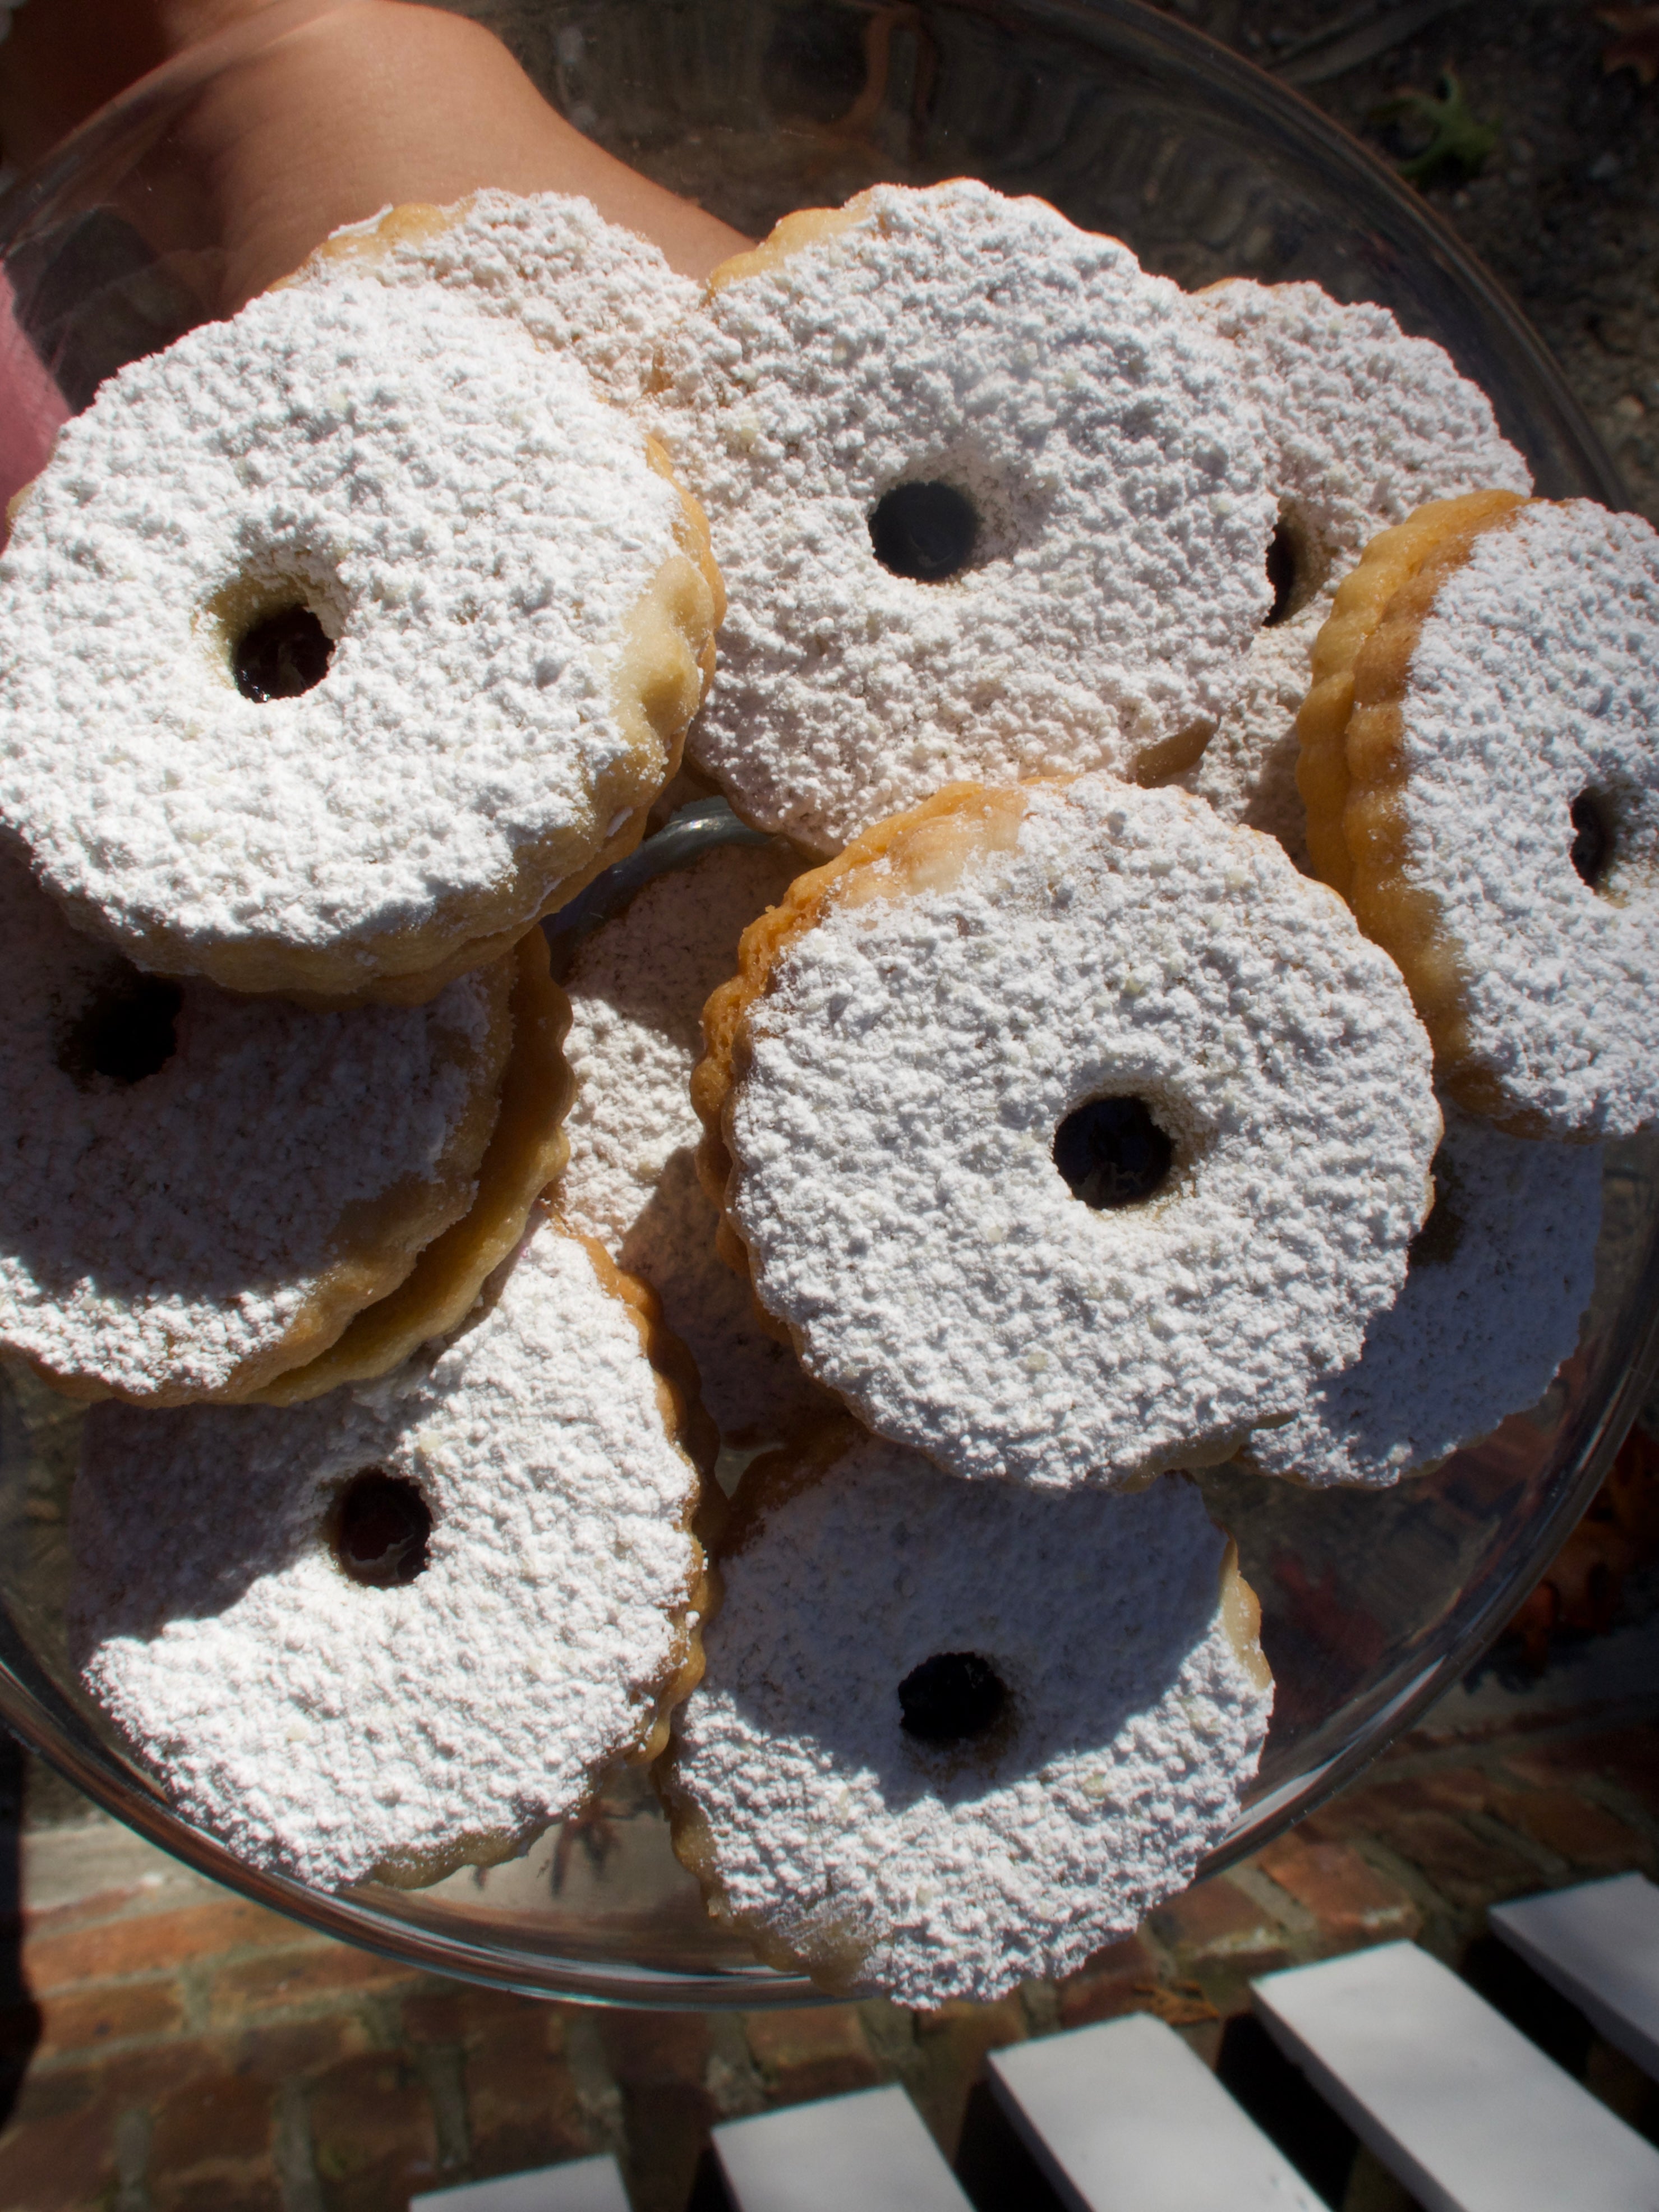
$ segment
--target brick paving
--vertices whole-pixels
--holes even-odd
[[[345,1947],[228,1894],[88,1809],[21,1834],[21,1893],[0,2048],[17,2094],[0,2139],[0,2212],[401,2212],[411,2193],[610,2148],[620,2156],[637,2212],[683,2212],[711,2124],[720,2118],[891,2080],[904,2084],[948,2155],[955,2154],[971,2088],[994,2047],[1141,2008],[1170,2021],[1212,2064],[1257,1973],[1374,1942],[1413,1936],[1455,1965],[1479,1956],[1487,1905],[1499,1899],[1659,1861],[1659,1697],[1650,1708],[1509,1713],[1498,1721],[1429,1722],[1338,1798],[1255,1856],[1173,1902],[1065,1984],[1032,1984],[1000,2002],[917,2015],[879,2002],[751,2014],[603,2012],[445,1983]],[[1641,2118],[1645,2091],[1613,2053],[1584,2057],[1592,2086]]]

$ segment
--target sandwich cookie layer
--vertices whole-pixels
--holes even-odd
[[[620,1265],[649,1282],[662,1300],[665,1317],[696,1360],[703,1402],[728,1445],[744,1449],[778,1439],[805,1417],[822,1418],[834,1405],[805,1375],[791,1348],[757,1316],[748,1287],[718,1255],[719,1209],[700,1184],[695,1158],[702,1126],[690,1097],[690,1079],[702,1054],[703,1001],[736,969],[742,930],[783,896],[800,866],[787,847],[719,846],[687,868],[662,874],[640,889],[625,910],[584,941],[566,978],[574,1016],[568,1049],[577,1091],[568,1123],[571,1154],[556,1195],[561,1214],[576,1231],[599,1239]]]
[[[725,1601],[708,1637],[704,1680],[677,1715],[663,1781],[679,1855],[702,1882],[713,1909],[773,1963],[806,1969],[830,1989],[922,2007],[999,1997],[1024,1978],[1064,1976],[1186,1884],[1231,1827],[1260,1759],[1273,1698],[1254,1598],[1190,1482],[1170,1475],[1130,1496],[1043,1496],[1011,1486],[957,1483],[915,1455],[842,1424],[804,1455],[775,1455],[745,1474],[719,1554]]]
[[[1524,502],[1492,495],[1429,508],[1369,546],[1319,640],[1314,685],[1298,722],[1311,847],[1322,872],[1349,896],[1362,927],[1397,960],[1433,1041],[1440,1082],[1458,1103],[1521,1135],[1583,1140],[1634,1134],[1659,1121],[1659,537],[1644,520],[1579,501]]]
[[[1189,766],[1218,723],[1270,598],[1263,564],[1273,521],[1254,412],[1231,349],[1176,285],[1145,272],[1123,245],[1078,229],[1045,204],[962,180],[922,190],[879,185],[840,209],[790,215],[760,248],[716,270],[706,308],[668,339],[659,423],[678,466],[706,508],[732,603],[722,643],[722,678],[689,743],[743,817],[821,854],[956,781],[1002,781],[1102,768],[1149,781]]]
[[[706,1125],[702,1170],[726,1208],[728,1254],[750,1269],[761,1304],[790,1331],[805,1367],[876,1431],[923,1451],[948,1472],[1056,1486],[1118,1482],[1231,1456],[1249,1429],[1296,1409],[1311,1380],[1346,1365],[1405,1277],[1407,1249],[1428,1208],[1430,1162],[1441,1133],[1426,1040],[1397,971],[1325,888],[1300,876],[1271,840],[1224,824],[1188,795],[1089,779],[997,792],[966,787],[872,830],[744,933],[742,974],[711,1000],[695,1093]]]
[[[419,997],[501,951],[636,839],[709,677],[720,592],[698,514],[635,420],[600,397],[580,364],[446,286],[390,286],[349,261],[323,281],[288,285],[118,373],[60,436],[52,464],[29,491],[0,568],[9,613],[0,651],[0,808],[74,924],[155,972],[198,974],[247,992]]]
[[[613,1759],[653,1756],[666,1736],[666,1710],[696,1680],[706,1598],[701,1550],[690,1528],[700,1478],[679,1443],[687,1408],[661,1373],[648,1297],[599,1255],[543,1219],[460,1331],[384,1380],[294,1407],[208,1408],[149,1415],[100,1407],[89,1416],[71,1511],[70,1650],[82,1685],[178,1809],[250,1863],[325,1888],[374,1878],[412,1885],[514,1855],[545,1825],[578,1812]]]
[[[10,1045],[0,1066],[0,1145],[9,1166],[0,1190],[0,1342],[71,1395],[156,1405],[246,1395],[327,1350],[364,1309],[397,1291],[427,1249],[475,1205],[482,1164],[499,1121],[513,1036],[514,959],[461,976],[426,1004],[317,1012],[141,972],[106,945],[75,933],[15,855],[0,850],[0,927],[9,951]]]
[[[1262,418],[1269,490],[1278,501],[1279,519],[1267,558],[1274,602],[1249,650],[1241,684],[1197,766],[1178,780],[1227,818],[1275,836],[1304,872],[1310,872],[1304,806],[1297,787],[1295,719],[1310,684],[1310,647],[1330,611],[1337,586],[1377,531],[1402,521],[1422,504],[1492,487],[1529,493],[1532,477],[1522,458],[1499,434],[1487,398],[1433,342],[1406,336],[1388,310],[1366,302],[1344,306],[1309,282],[1267,286],[1233,278],[1200,290],[1194,301],[1236,349],[1245,388]]]

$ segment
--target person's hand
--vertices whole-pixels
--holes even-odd
[[[394,203],[447,204],[482,186],[585,194],[605,216],[655,241],[678,270],[697,277],[750,242],[716,218],[643,179],[582,137],[547,104],[498,40],[466,18],[397,0],[281,0],[262,8],[256,0],[26,0],[0,52],[0,143],[12,160],[36,159],[50,141],[136,75],[209,33],[258,16],[265,43],[206,77],[178,132],[181,150],[198,175],[227,253],[220,310],[228,313],[297,266],[329,232]]]

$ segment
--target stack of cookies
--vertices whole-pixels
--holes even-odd
[[[343,232],[283,287],[111,380],[24,498],[0,570],[0,891],[14,921],[26,1015],[0,1092],[15,1169],[0,1199],[0,1344],[93,1407],[75,1494],[73,1637],[82,1685],[179,1810],[252,1862],[318,1886],[423,1881],[521,1850],[624,1756],[653,1761],[681,1858],[763,1959],[924,2007],[1070,1971],[1182,1885],[1237,1820],[1273,1705],[1255,1599],[1186,1471],[1378,1487],[1424,1470],[1538,1396],[1574,1346],[1594,1267],[1601,1142],[1659,1121],[1654,855],[1659,842],[1659,540],[1632,518],[1539,501],[1480,392],[1381,309],[1239,282],[1192,297],[1042,204],[961,182],[797,215],[698,289],[581,203],[489,193]],[[542,929],[682,797],[717,792],[755,833],[655,876],[550,968]]]
[[[25,497],[6,558],[1,890],[18,956],[24,1018],[0,1079],[10,1173],[0,1200],[0,1338],[55,1386],[95,1401],[75,1509],[84,1680],[185,1811],[249,1856],[311,1881],[432,1880],[461,1860],[501,1856],[580,1805],[609,1761],[661,1750],[667,1709],[695,1677],[705,1575],[691,1524],[706,1449],[694,1376],[643,1285],[552,1221],[541,1200],[565,1164],[568,1013],[538,921],[638,842],[711,673],[720,593],[701,515],[631,409],[661,329],[690,300],[655,254],[579,204],[488,197],[448,216],[416,210],[333,241],[291,283],[112,380]]]

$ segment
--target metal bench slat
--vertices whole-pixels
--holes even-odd
[[[425,2193],[410,2199],[410,2212],[629,2212],[629,2202],[616,2158],[607,2154],[569,2161],[532,2171]]]
[[[1322,2201],[1171,2027],[1140,2014],[997,2051],[988,2060],[992,2092],[1069,2212],[1325,2212]]]
[[[1578,2007],[1601,2034],[1655,2079],[1659,2079],[1659,1888],[1638,1873],[1631,1873],[1493,1908],[1488,1917],[1496,1934],[1561,1994]]]
[[[1267,2030],[1368,2148],[1431,2212],[1659,2212],[1659,2154],[1557,2066],[1449,1970],[1410,1943],[1395,1943],[1267,1977],[1252,1985],[1255,2007]]]
[[[889,2086],[787,2107],[718,2125],[712,2131],[714,2148],[725,2184],[739,2212],[972,2212],[968,2201],[912,2103],[901,2087]]]

